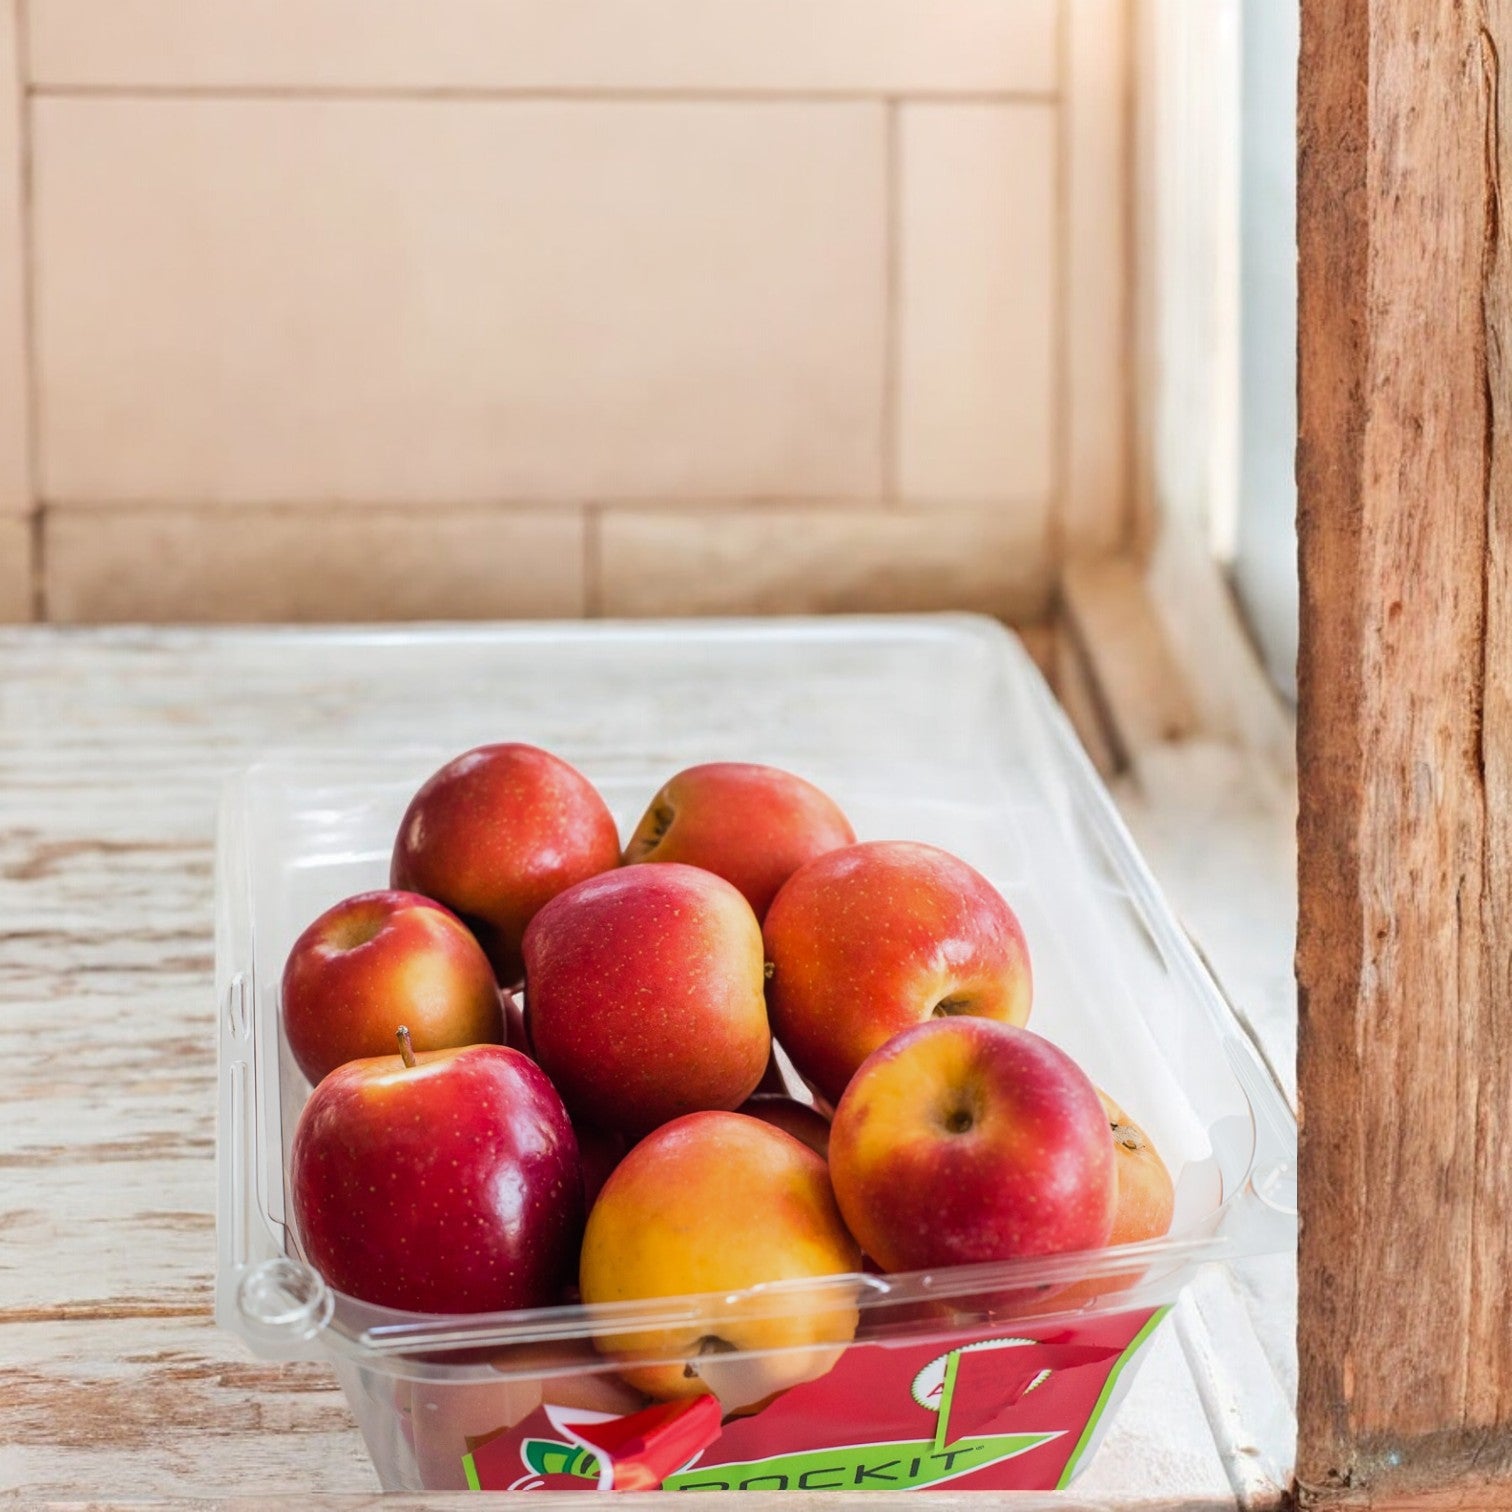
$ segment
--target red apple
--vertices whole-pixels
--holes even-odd
[[[574,883],[619,865],[617,826],[602,798],[584,776],[561,759],[529,745],[514,743],[481,746],[454,759],[429,778],[410,802],[397,834],[391,865],[391,885],[427,895],[451,907],[478,936],[503,987],[516,986],[521,976],[520,944],[527,923],[547,901]]]
[[[973,1014],[1021,1026],[1029,1015],[1032,990],[1028,950],[1016,915],[994,887],[967,863],[936,847],[912,842],[870,842],[832,851],[804,865],[785,885],[768,911],[764,932],[771,973],[767,994],[773,1030],[798,1071],[833,1105],[862,1061],[899,1031],[932,1018]]]
[[[633,1148],[607,1181],[589,1218],[582,1250],[580,1282],[584,1302],[593,1304],[738,1291],[761,1283],[843,1275],[857,1270],[861,1256],[837,1212],[825,1163],[801,1142],[761,1121],[733,1113],[709,1112],[685,1116],[657,1130]],[[624,1362],[619,1374],[630,1384],[662,1400],[713,1391],[727,1410],[763,1400],[774,1391],[825,1374],[853,1336],[858,1316],[854,1291],[820,1287],[791,1291],[781,1309],[724,1301],[717,1317],[696,1316],[676,1328],[602,1337],[599,1349]]]
[[[295,941],[283,973],[281,995],[283,1031],[290,1050],[301,1071],[313,1084],[344,1062],[392,1053],[396,1024],[408,1025],[415,1050],[425,1051],[505,1040],[505,1027],[499,992],[488,960],[472,935],[450,911],[417,893],[376,891],[347,898],[320,915]]]
[[[578,1151],[566,1110],[539,1067],[505,1046],[488,1045],[350,1061],[319,1082],[300,1116],[291,1150],[290,1177],[295,1224],[305,1257],[335,1289],[380,1306],[431,1313],[462,1313],[543,1306],[555,1302],[570,1278],[583,1219],[583,1191]]]
[[[627,1148],[626,1141],[622,1135],[597,1129],[587,1125],[575,1125],[584,1185],[585,1211],[590,1210],[605,1182],[623,1158]]]
[[[816,856],[856,841],[848,819],[828,796],[806,780],[777,768],[747,763],[721,762],[691,767],[677,774],[656,794],[625,849],[624,862],[681,862],[710,870],[738,887],[760,920],[783,883],[799,867]]]
[[[1117,1200],[1113,1150],[1104,1109],[1090,1080],[1065,1052],[1029,1031],[983,1018],[961,1017],[928,1022],[900,1033],[870,1057],[851,1081],[837,1109],[830,1136],[830,1167],[841,1212],[863,1249],[889,1271],[914,1270],[1095,1248],[1108,1241]]]
[[[757,1091],[737,1111],[770,1124],[797,1138],[822,1157],[827,1158],[830,1127],[829,1120],[815,1108],[786,1095]]]
[[[707,871],[675,863],[622,869],[590,879],[561,894],[538,913],[525,934],[526,1012],[532,1050],[578,1121],[636,1137],[686,1112],[737,1108],[758,1084],[769,1059],[770,1041],[763,995],[763,959],[760,929],[748,904],[732,885]]]

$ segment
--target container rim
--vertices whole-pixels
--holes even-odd
[[[742,1322],[791,1317],[795,1303],[816,1311],[853,1302],[862,1315],[930,1303],[957,1303],[1011,1297],[1015,1303],[1031,1302],[1024,1293],[1040,1292],[1039,1303],[1053,1304],[1057,1292],[1075,1283],[1119,1277],[1137,1269],[1146,1280],[1149,1270],[1220,1258],[1233,1248],[1225,1235],[1205,1235],[1003,1261],[885,1275],[857,1272],[758,1283],[743,1289],[617,1303],[571,1304],[485,1314],[424,1315],[378,1308],[337,1293],[331,1329],[366,1352],[414,1354],[474,1345],[513,1345],[612,1339],[737,1318]]]

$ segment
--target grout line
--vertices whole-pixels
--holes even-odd
[[[1119,347],[1124,382],[1120,385],[1121,433],[1118,478],[1121,493],[1115,537],[1115,549],[1122,553],[1134,548],[1138,531],[1138,456],[1136,430],[1139,420],[1139,389],[1137,368],[1140,342],[1137,308],[1138,235],[1139,219],[1137,174],[1139,147],[1138,71],[1136,53],[1139,43],[1137,31],[1139,11],[1133,4],[1125,4],[1122,27],[1120,157],[1121,189],[1119,211],[1122,222],[1123,252],[1121,272]]]
[[[29,516],[30,528],[29,540],[30,602],[30,611],[33,622],[43,623],[48,620],[48,608],[44,557],[46,548],[45,515],[44,509],[38,504]]]
[[[890,499],[882,495],[829,498],[806,494],[777,497],[669,499],[665,496],[599,497],[539,504],[512,499],[453,502],[431,499],[424,501],[426,518],[441,515],[501,518],[569,519],[575,511],[594,522],[601,543],[603,519],[611,512],[653,517],[702,519],[746,513],[777,516],[794,513],[862,518],[877,513],[912,515],[988,514],[1001,509],[1046,512],[1053,502],[1053,495],[1019,491],[979,496],[931,494],[926,497]],[[52,498],[38,500],[35,517],[62,513],[70,516],[127,519],[161,515],[188,517],[211,530],[245,523],[249,515],[287,519],[401,520],[414,523],[419,502],[373,501],[306,502],[235,500],[205,505],[182,501],[159,501]]]
[[[1069,159],[1074,106],[1069,89],[1070,50],[1070,8],[1077,0],[1059,0],[1056,29],[1056,87],[1062,105],[1054,122],[1054,198],[1052,326],[1052,408],[1054,481],[1046,526],[1047,552],[1053,578],[1058,582],[1065,568],[1067,553],[1067,515],[1072,467],[1071,385],[1069,293],[1067,272],[1071,252]]]
[[[583,567],[584,571],[584,617],[591,619],[603,618],[602,547],[603,508],[597,504],[587,504],[584,509]]]
[[[26,91],[35,98],[299,100],[532,101],[631,103],[685,102],[690,103],[885,103],[901,98],[933,103],[986,104],[1057,104],[1059,91],[1042,89],[953,91],[948,89],[828,88],[653,86],[424,85],[77,83],[32,83]]]
[[[32,111],[27,91],[30,73],[28,0],[13,0],[12,11],[15,28],[16,118],[18,152],[19,259],[21,286],[21,328],[23,379],[24,466],[32,520],[30,560],[31,614],[35,621],[46,621],[48,613],[45,570],[45,529],[40,493],[40,358],[37,334],[36,291],[35,185]]]
[[[898,100],[890,100],[885,107],[884,299],[884,314],[880,478],[882,501],[888,507],[896,506],[899,498],[901,377],[900,368],[902,275],[902,175],[901,106]]]

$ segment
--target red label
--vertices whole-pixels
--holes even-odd
[[[720,1427],[710,1416],[661,1407],[624,1418],[545,1404],[507,1431],[482,1442],[463,1463],[475,1489],[576,1490],[597,1486],[640,1489],[659,1483],[664,1490],[906,1490],[947,1484],[953,1489],[1051,1489],[1066,1483],[1084,1455],[1119,1373],[1165,1313],[1162,1309],[1127,1312],[1048,1330],[954,1337],[931,1344],[855,1344],[826,1376],[792,1388],[752,1415],[731,1418]],[[678,1457],[701,1440],[707,1444],[684,1460]]]

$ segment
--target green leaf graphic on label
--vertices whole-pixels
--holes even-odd
[[[982,1436],[963,1439],[945,1449],[928,1440],[853,1445],[784,1455],[739,1464],[711,1465],[676,1473],[663,1482],[665,1490],[841,1490],[927,1487],[1014,1457],[1062,1435],[1053,1432]]]
[[[521,1457],[527,1468],[539,1474],[575,1475],[588,1479],[597,1480],[600,1464],[595,1456],[581,1447],[554,1440],[527,1438],[521,1443]]]

